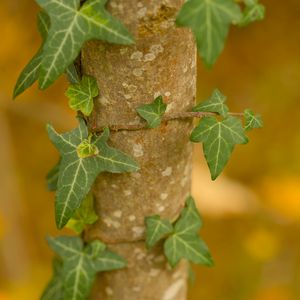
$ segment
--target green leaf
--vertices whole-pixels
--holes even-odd
[[[66,225],[67,228],[74,230],[77,234],[81,234],[84,229],[86,225],[90,225],[94,223],[98,220],[98,217],[94,209],[93,196],[89,193],[86,198],[83,201],[81,205],[76,211],[72,218],[70,219]]]
[[[192,142],[202,142],[205,156],[207,162],[211,173],[212,180],[216,179],[222,171],[226,165],[236,144],[244,144],[248,142],[248,138],[246,137],[244,129],[241,122],[238,118],[230,116],[219,122],[215,117],[204,117],[200,120],[199,124],[192,132],[190,138]]]
[[[51,21],[51,25],[48,37],[44,48],[41,72],[39,78],[39,84],[41,89],[45,89],[53,83],[67,68],[75,59],[79,53],[81,48],[86,41],[93,39],[98,39],[113,43],[122,44],[132,44],[133,40],[130,34],[121,22],[114,18],[106,11],[105,6],[107,0],[87,0],[80,8],[80,0],[35,0],[49,14]]]
[[[175,230],[177,233],[179,232],[183,234],[187,233],[192,234],[197,234],[200,229],[202,226],[202,221],[194,201],[192,197],[188,197],[186,201],[186,205],[185,206],[181,212],[180,217],[176,223],[175,226]]]
[[[150,104],[143,105],[137,108],[136,110],[141,117],[147,121],[149,129],[150,128],[154,128],[159,126],[161,122],[162,117],[166,111],[167,105],[163,103],[163,100],[162,96],[159,96]]]
[[[58,162],[56,164],[48,173],[46,177],[48,190],[51,191],[56,191],[57,189],[57,185],[59,173],[60,164],[61,162],[61,157]]]
[[[189,0],[184,3],[177,17],[176,22],[177,26],[185,26],[191,28],[196,38],[197,46],[201,56],[204,60],[205,64],[209,67],[213,65],[222,51],[229,31],[230,24],[235,24],[241,21],[242,15],[239,5],[232,0]]]
[[[38,14],[37,24],[38,22],[38,28],[42,38],[42,44],[40,48],[21,73],[19,77],[15,86],[13,94],[13,98],[15,98],[23,92],[28,88],[38,79],[43,53],[44,42],[45,42],[50,24],[50,20],[47,14],[42,11]]]
[[[60,256],[63,261],[63,267],[61,272],[61,276],[64,288],[62,300],[84,300],[88,298],[89,293],[97,272],[113,270],[122,268],[126,266],[126,263],[123,258],[112,252],[106,249],[105,245],[99,241],[94,241],[84,247],[82,240],[78,237],[59,237],[57,238],[48,238],[48,242],[51,248]]]
[[[227,97],[222,94],[218,89],[215,89],[212,94],[210,98],[203,102],[202,102],[195,107],[194,106],[193,111],[198,112],[211,112],[220,114],[221,116],[226,117],[229,111],[228,107],[224,104],[227,98]]]
[[[166,241],[164,245],[164,251],[167,258],[171,266],[175,267],[182,258],[184,258],[196,264],[200,264],[208,266],[212,266],[213,264],[212,258],[206,245],[197,235],[185,234],[178,234],[176,233],[169,237]]]
[[[62,272],[62,262],[56,258],[53,261],[53,274],[52,278],[48,284],[46,288],[41,297],[41,300],[62,300],[63,298],[63,283],[61,274]]]
[[[73,110],[77,111],[81,111],[84,115],[89,116],[91,113],[93,109],[94,105],[93,100],[99,93],[99,92],[96,79],[90,76],[88,76],[84,75],[82,79],[79,83],[77,83],[70,85],[66,92],[66,95],[69,99],[69,105]]]
[[[133,172],[139,169],[135,161],[125,154],[107,145],[107,141],[109,137],[109,130],[106,128],[100,137],[93,136],[91,141],[88,140],[88,131],[83,119],[79,119],[79,127],[69,132],[62,134],[58,134],[51,125],[48,125],[48,131],[49,137],[60,153],[62,158],[58,182],[58,187],[56,195],[56,223],[58,228],[62,228],[67,223],[88,193],[95,179],[100,173],[105,171],[113,173]],[[84,141],[92,143],[98,150],[97,154],[92,153],[89,157],[80,157],[78,154],[78,148]]]
[[[245,125],[245,130],[247,131],[258,128],[262,128],[263,126],[263,121],[261,116],[259,115],[255,115],[254,112],[249,109],[247,109],[244,111]]]
[[[194,263],[201,264],[208,266],[212,266],[213,264],[212,258],[206,245],[200,238],[198,235],[198,231],[202,224],[202,222],[192,197],[189,197],[187,200],[186,205],[181,214],[179,218],[176,222],[174,228],[174,233],[170,236],[169,236],[164,245],[164,251],[167,258],[171,266],[175,267],[182,258],[184,258]]]
[[[171,222],[168,220],[163,220],[157,215],[154,216],[146,217],[145,221],[146,225],[146,244],[148,248],[152,248],[157,242],[171,233],[172,233],[173,229]]]
[[[245,26],[256,21],[259,21],[264,19],[265,13],[265,9],[264,5],[260,4],[257,0],[244,0],[244,2],[246,6],[243,12],[243,16],[239,23],[240,26]]]
[[[106,250],[102,252],[101,256],[95,258],[94,262],[94,267],[97,271],[98,272],[115,270],[123,268],[126,266],[126,261],[116,253]]]
[[[80,77],[74,64],[72,63],[66,70],[66,74],[68,79],[71,84],[75,84],[80,82]]]

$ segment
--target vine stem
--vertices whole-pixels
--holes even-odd
[[[206,112],[176,112],[178,113],[168,114],[163,117],[161,121],[163,123],[174,120],[179,120],[193,118],[200,118],[210,116],[219,116],[219,114],[218,113]],[[131,131],[135,131],[144,129],[148,129],[147,122],[143,121],[138,124],[120,124],[110,125],[108,126],[111,131],[120,131],[124,130]],[[106,126],[105,126],[101,128],[91,128],[91,131],[95,133],[102,132]],[[243,117],[244,113],[236,113],[230,112],[232,113],[228,113],[228,115],[232,116]]]

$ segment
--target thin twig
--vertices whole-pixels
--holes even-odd
[[[179,113],[168,114],[163,117],[161,121],[163,123],[174,120],[180,120],[192,118],[200,118],[208,116],[218,116],[220,115],[216,113],[206,112],[177,112]],[[120,131],[124,130],[131,131],[135,131],[144,129],[148,129],[148,124],[144,121],[142,121],[138,124],[129,125],[127,124],[120,124],[110,125],[108,126],[110,130],[113,131]],[[95,133],[100,132],[102,132],[105,127],[108,127],[106,126],[101,127],[103,128],[94,128],[96,129],[91,128],[91,131]],[[228,115],[232,116],[243,117],[243,113],[228,113]]]

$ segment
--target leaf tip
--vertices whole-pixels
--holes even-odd
[[[18,85],[16,85],[13,91],[12,98],[12,100],[16,100],[16,99],[22,92],[23,91],[19,91],[18,87],[16,86]]]

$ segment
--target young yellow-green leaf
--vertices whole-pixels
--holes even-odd
[[[205,156],[207,162],[211,173],[212,180],[216,179],[222,171],[226,165],[236,144],[244,144],[248,142],[248,139],[245,134],[245,131],[240,120],[238,118],[229,116],[221,121],[219,121],[214,117],[205,117],[200,120],[199,124],[192,132],[190,138],[192,142],[202,142]]]
[[[161,216],[156,215],[154,216],[146,217],[145,221],[146,227],[146,244],[148,248],[152,248],[157,242],[165,237],[171,233],[172,233],[173,229],[171,222],[168,220],[164,220],[159,217]]]
[[[82,240],[78,237],[59,237],[57,238],[48,238],[48,242],[50,246],[63,261],[63,267],[61,271],[61,279],[63,283],[63,297],[59,300],[87,300],[89,293],[97,272],[114,270],[122,268],[126,266],[126,263],[123,258],[112,252],[106,249],[105,245],[99,241],[94,241],[84,247]]]
[[[243,16],[239,23],[240,26],[245,26],[253,22],[263,20],[265,15],[265,7],[256,0],[243,0],[246,6],[243,12]]]
[[[38,78],[42,59],[44,43],[47,37],[48,32],[50,25],[50,20],[47,14],[42,11],[38,14],[38,21],[37,19],[38,27],[39,31],[42,38],[42,44],[40,48],[21,73],[19,77],[15,86],[13,94],[13,98],[15,98],[23,92],[33,84]]]
[[[89,116],[91,113],[93,109],[94,105],[93,100],[99,93],[99,92],[96,79],[90,76],[88,76],[84,75],[82,79],[79,83],[77,83],[70,85],[65,94],[69,99],[69,105],[73,110],[77,111],[81,111],[84,115]]]
[[[227,98],[227,97],[222,94],[218,89],[215,89],[212,94],[210,98],[205,101],[202,102],[195,107],[194,106],[193,111],[198,112],[210,112],[217,113],[224,117],[226,117],[229,111],[228,107],[224,104]]]
[[[48,190],[51,191],[56,191],[57,189],[57,185],[59,173],[60,164],[61,162],[61,157],[58,162],[56,164],[48,173],[46,177]]]
[[[258,128],[262,128],[263,126],[263,121],[261,116],[259,115],[255,115],[254,112],[249,109],[247,109],[244,111],[245,125],[245,130],[247,131]]]
[[[74,230],[77,234],[81,234],[84,229],[86,225],[90,225],[94,223],[98,220],[98,217],[94,209],[93,197],[91,193],[86,196],[86,197],[82,202],[81,206],[75,211],[75,213],[65,226],[68,228]]]
[[[179,218],[176,222],[174,228],[174,232],[169,236],[165,242],[164,247],[164,252],[171,266],[175,267],[182,258],[184,258],[194,263],[198,264],[202,264],[208,266],[213,266],[213,261],[209,251],[206,245],[200,238],[198,235],[198,231],[202,224],[202,222],[192,197],[189,197],[187,200],[186,205],[181,214]]]
[[[236,24],[240,22],[242,15],[239,5],[233,0],[190,0],[185,2],[178,15],[175,23],[180,26],[190,27],[195,35],[197,46],[201,56],[208,67],[211,67],[215,62],[222,51],[229,31],[230,24]]]
[[[51,279],[43,293],[41,297],[41,300],[62,300],[63,298],[63,282],[61,274],[62,272],[62,261],[61,261],[56,258],[53,261],[53,275]]]
[[[164,104],[162,96],[158,96],[152,103],[143,105],[137,108],[136,110],[141,117],[147,121],[149,129],[150,128],[154,128],[159,126],[161,122],[162,117],[166,110],[167,106],[168,105]]]
[[[109,137],[109,130],[106,128],[100,137],[93,136],[91,142],[98,150],[97,154],[92,154],[86,157],[80,157],[78,154],[78,147],[84,141],[88,140],[88,130],[83,119],[79,119],[79,127],[69,132],[62,134],[58,134],[51,125],[48,125],[48,131],[49,137],[60,153],[62,158],[59,173],[55,207],[56,213],[56,223],[58,228],[62,228],[67,223],[88,193],[95,179],[100,173],[105,171],[113,173],[133,172],[138,170],[139,168],[134,160],[125,154],[107,145],[107,141]]]
[[[107,0],[86,0],[80,8],[80,0],[35,0],[48,14],[51,20],[51,25],[48,36],[44,47],[41,72],[39,78],[40,89],[44,89],[51,85],[66,69],[75,59],[84,43],[89,40],[94,39],[104,40],[108,42],[120,44],[132,44],[133,40],[130,34],[123,24],[113,17],[106,11],[105,6]]]

